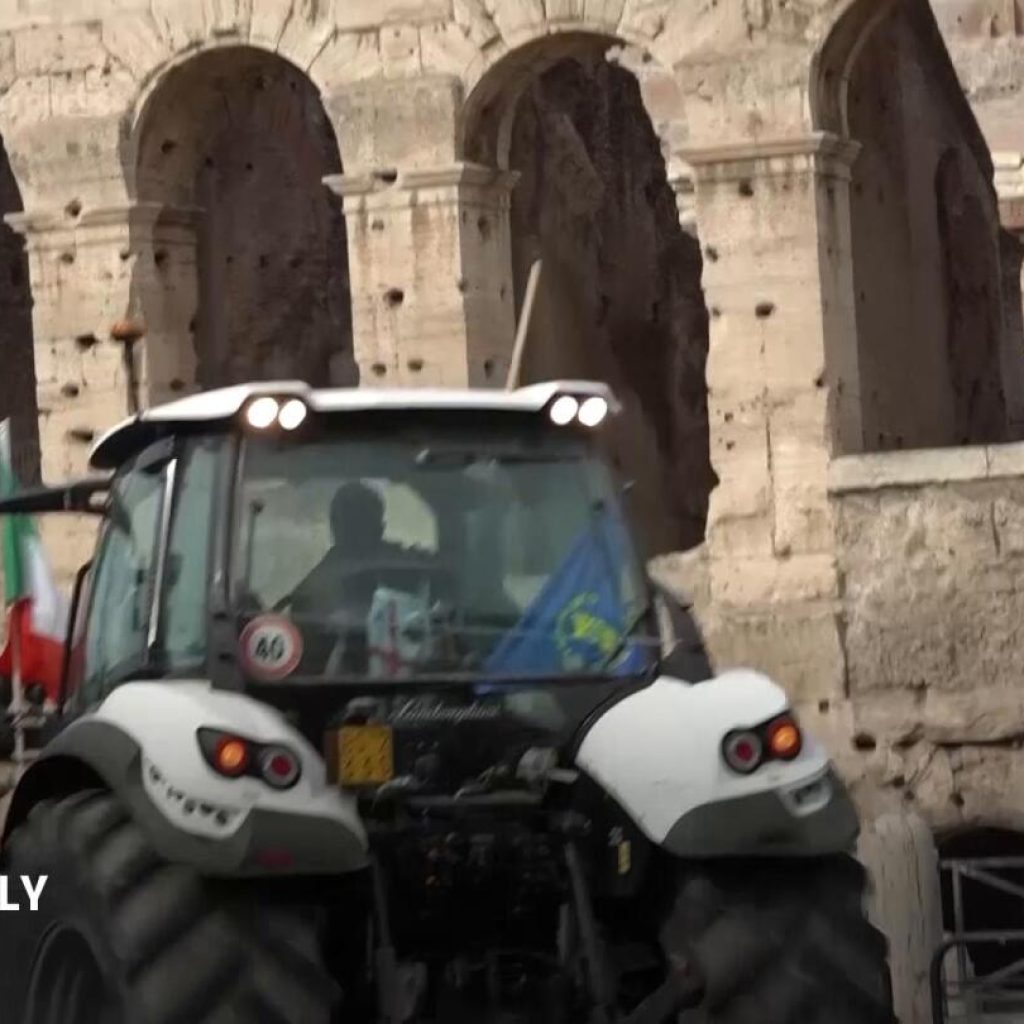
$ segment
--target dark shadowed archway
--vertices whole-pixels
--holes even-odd
[[[513,271],[517,311],[521,306],[531,263],[539,256],[544,259],[544,275],[524,364],[524,379],[588,377],[606,380],[623,398],[627,411],[612,440],[615,455],[626,474],[637,481],[633,505],[653,552],[692,547],[703,540],[709,494],[716,480],[710,465],[705,370],[708,341],[708,319],[701,286],[702,259],[698,242],[681,227],[676,195],[670,184],[660,141],[645,107],[640,83],[630,71],[607,58],[615,40],[581,35],[532,44],[529,62],[515,61],[503,83],[499,67],[482,84],[485,101],[477,99],[477,119],[467,136],[467,153],[476,160],[508,167],[521,175],[512,196],[511,225]]]
[[[22,237],[0,219],[0,348],[3,358],[3,371],[0,375],[0,419],[11,418],[13,455],[19,477],[23,483],[35,482],[39,478],[40,462],[37,387],[33,339],[32,296],[28,261]],[[0,146],[0,217],[23,212],[21,194],[5,149]]]
[[[960,86],[927,0],[859,5],[836,27],[836,43],[826,47],[821,63],[824,89],[818,104],[823,127],[847,132],[862,148],[853,166],[850,194],[851,234],[863,450],[871,451],[942,446],[1008,440],[1011,430],[1004,394],[1010,380],[1003,375],[1024,373],[1019,360],[1004,358],[999,225],[990,154]],[[848,59],[843,64],[841,43],[848,46]]]
[[[169,72],[152,95],[143,114],[137,158],[136,187],[139,201],[187,210],[196,208],[197,310],[191,325],[199,385],[209,387],[248,379],[299,378],[317,385],[354,383],[346,229],[340,201],[321,183],[324,176],[342,172],[337,142],[317,90],[304,73],[280,57],[254,49],[228,48],[202,53]],[[139,312],[148,320],[146,305],[160,302],[139,288]]]

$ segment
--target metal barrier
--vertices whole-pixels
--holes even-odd
[[[1011,871],[1024,873],[1024,857],[993,857],[989,858],[952,859],[941,863],[941,870],[949,875],[951,881],[953,930],[933,955],[930,967],[930,982],[933,1024],[1024,1024],[1024,929],[969,930],[966,926],[963,883],[967,880],[1004,894],[1019,906],[1022,925],[1024,925],[1024,887],[1000,874]],[[976,977],[972,954],[1018,943],[1021,947],[1021,956],[987,973]]]

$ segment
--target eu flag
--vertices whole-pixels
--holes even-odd
[[[613,509],[604,508],[573,545],[559,569],[554,572],[517,624],[499,643],[486,662],[485,669],[500,674],[518,675],[584,673],[604,667],[618,675],[633,675],[644,668],[647,660],[643,646],[626,642],[626,633],[632,626],[623,603],[622,588],[629,565],[628,543],[623,523]]]

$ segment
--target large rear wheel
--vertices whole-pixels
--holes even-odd
[[[312,917],[215,887],[190,869],[162,861],[120,802],[109,793],[93,790],[37,805],[10,837],[2,868],[9,877],[47,875],[37,912],[6,913],[1,941],[6,979],[18,989],[9,995],[14,1024],[328,1024],[339,993],[323,964],[317,930]]]
[[[691,1024],[894,1024],[886,938],[867,921],[864,908],[867,880],[863,867],[849,856],[823,859],[719,862],[700,868],[680,864],[676,878],[676,897],[661,932],[662,946],[670,961],[693,960],[708,984],[702,1008],[683,1017]]]

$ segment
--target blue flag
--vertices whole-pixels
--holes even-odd
[[[523,615],[517,626],[504,637],[485,663],[486,670],[501,674],[587,673],[605,666],[617,675],[637,674],[647,665],[647,655],[642,645],[626,642],[625,632],[631,627],[622,598],[623,575],[628,565],[628,540],[621,520],[609,509],[596,518],[574,544],[558,570],[550,578]]]

